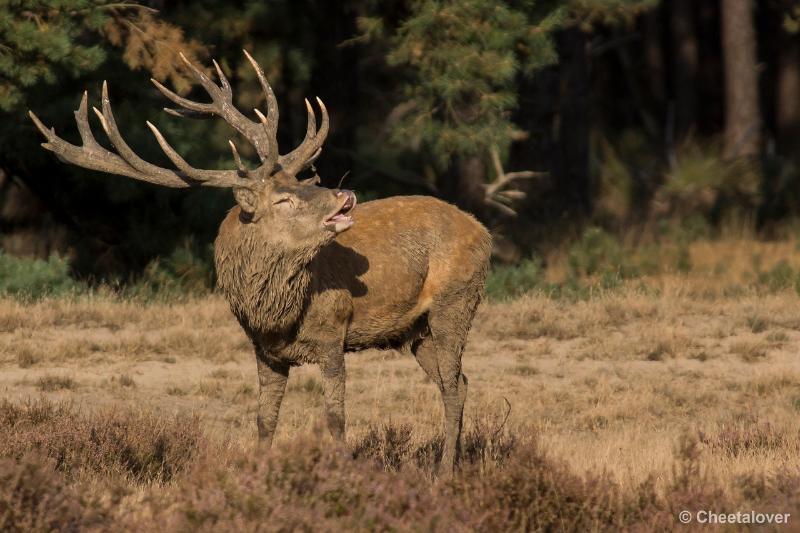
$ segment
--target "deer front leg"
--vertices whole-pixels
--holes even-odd
[[[343,441],[345,437],[345,393],[346,375],[344,357],[344,353],[340,347],[330,351],[328,355],[320,364],[322,376],[327,424],[332,437],[338,441]]]
[[[257,421],[259,440],[259,445],[265,448],[271,447],[274,434],[277,424],[280,407],[285,390],[289,372],[289,365],[265,360],[261,355],[257,354],[257,362],[259,385]]]

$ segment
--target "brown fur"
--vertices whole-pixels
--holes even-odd
[[[442,464],[443,472],[451,471],[458,444],[466,385],[460,360],[474,311],[481,297],[488,266],[491,243],[489,233],[475,219],[447,203],[428,197],[396,197],[365,203],[354,208],[355,225],[329,242],[310,241],[306,246],[289,248],[280,235],[267,236],[256,225],[244,219],[238,207],[233,209],[222,224],[214,246],[218,282],[239,321],[257,348],[261,392],[259,404],[259,433],[266,442],[271,441],[289,366],[317,362],[322,368],[329,424],[335,437],[344,436],[344,353],[371,347],[402,346],[411,351],[444,396],[446,424],[446,442]]]

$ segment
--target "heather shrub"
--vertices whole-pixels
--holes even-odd
[[[700,461],[702,453],[701,449],[702,437],[694,434],[683,434],[676,446],[672,480],[667,488],[665,498],[665,507],[668,511],[668,516],[674,518],[682,510],[696,511],[702,509],[715,509],[720,510],[732,508],[732,504],[726,496],[723,490],[705,475]]]
[[[708,446],[713,450],[728,456],[735,457],[767,452],[773,450],[778,450],[786,447],[794,439],[783,430],[772,425],[768,422],[756,422],[745,425],[733,425],[725,427],[712,434],[700,433],[699,440],[704,444]]]
[[[85,503],[73,489],[67,485],[65,479],[55,472],[52,462],[33,455],[26,455],[16,460],[5,458],[0,459],[0,531],[9,532],[54,531],[75,531],[99,521],[103,516],[100,511]]]
[[[378,427],[372,427],[350,445],[350,452],[353,459],[371,459],[386,471],[395,472],[405,468],[417,468],[432,476],[443,451],[443,436],[436,435],[424,440],[414,440],[412,426],[385,424]],[[476,421],[462,434],[460,466],[476,466],[483,469],[502,465],[514,452],[518,443],[518,437],[503,430],[503,422],[492,428],[482,421]],[[530,442],[534,439],[530,437],[523,442]]]
[[[98,476],[110,478],[122,477],[136,483],[167,481],[186,467],[203,442],[198,421],[194,418],[178,417],[174,419],[162,419],[149,415],[114,411],[92,414],[83,414],[62,403],[57,404],[42,400],[20,405],[3,400],[0,404],[0,456],[19,460],[32,451],[53,460],[55,469],[70,479]]]
[[[411,426],[407,425],[396,426],[388,424],[379,427],[372,427],[351,446],[351,455],[353,459],[372,459],[388,471],[398,471],[409,459],[414,453],[414,448],[411,443],[412,433]],[[432,448],[431,443],[427,442],[415,448],[417,453],[421,450],[428,450]],[[436,457],[436,452],[433,450],[423,455]],[[438,446],[440,454],[442,446]]]
[[[522,439],[516,435],[504,430],[504,426],[510,411],[510,404],[509,410],[504,420],[492,427],[486,421],[476,420],[471,428],[466,432],[462,438],[461,460],[462,464],[479,466],[483,469],[494,466],[501,466],[514,455],[518,447],[528,445],[535,441],[531,430],[526,430],[528,437]]]
[[[476,466],[468,466],[454,485],[453,500],[470,502],[469,530],[486,531],[589,531],[618,529],[624,524],[623,499],[618,487],[605,477],[591,475],[579,476],[569,471],[566,465],[547,459],[535,443],[530,442],[520,447],[509,459],[504,467],[485,471],[482,476]]]
[[[289,448],[266,454],[240,456],[225,468],[211,460],[201,461],[190,477],[154,503],[153,527],[160,526],[169,530],[202,531],[256,530],[262,528],[286,531],[404,531],[411,529],[422,531],[462,530],[461,506],[453,504],[417,469],[405,469],[399,472],[388,472],[372,461],[354,458],[345,450],[330,443],[321,443],[319,438],[299,438]]]
[[[368,433],[347,450],[315,438],[299,438],[290,446],[269,454],[240,456],[225,467],[206,460],[198,461],[198,468],[155,502],[152,528],[159,524],[169,529],[201,531],[259,528],[266,524],[279,530],[428,531],[613,530],[625,525],[624,499],[618,488],[606,477],[583,477],[572,474],[566,465],[548,460],[532,440],[506,457],[506,467],[487,469],[479,462],[465,461],[455,479],[449,482],[431,481],[429,474],[415,463],[419,450],[429,444],[411,445],[408,428],[385,426]],[[497,437],[487,435],[472,442],[490,442]]]
[[[529,430],[508,431],[503,420],[472,422],[464,433],[461,462],[453,480],[432,480],[435,463],[441,452],[441,438],[416,439],[409,426],[384,425],[369,430],[346,446],[331,442],[319,431],[296,438],[266,453],[206,441],[196,419],[161,420],[153,416],[127,412],[82,413],[66,403],[39,401],[18,405],[4,401],[0,407],[0,531],[96,530],[101,531],[313,531],[644,531],[677,529],[676,514],[682,510],[756,508],[762,512],[796,512],[800,499],[800,475],[790,472],[741,476],[736,486],[723,489],[704,475],[701,458],[709,450],[747,450],[761,447],[773,433],[762,424],[748,433],[687,436],[677,442],[673,475],[658,487],[652,477],[637,486],[622,487],[604,473],[576,473],[567,463],[548,458]]]

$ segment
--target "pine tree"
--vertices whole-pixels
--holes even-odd
[[[121,91],[140,99],[150,91],[146,75],[136,74],[141,83],[128,85],[123,81],[135,69],[147,69],[153,77],[169,82],[185,93],[190,87],[178,68],[177,53],[182,51],[191,58],[205,53],[199,42],[185,38],[177,27],[164,21],[151,9],[134,3],[105,0],[0,0],[0,116],[0,147],[0,209],[16,197],[16,206],[10,211],[13,222],[0,217],[0,224],[12,228],[0,242],[7,252],[46,255],[53,252],[64,252],[68,245],[66,235],[117,242],[121,240],[105,225],[126,223],[124,206],[132,206],[144,220],[156,220],[147,211],[162,209],[170,191],[154,192],[139,184],[123,184],[116,180],[99,180],[90,178],[94,173],[59,165],[56,159],[44,153],[39,145],[41,138],[26,115],[28,109],[34,109],[70,139],[77,137],[71,116],[83,90],[88,90],[94,104],[103,78],[110,79],[113,99]],[[127,127],[132,116],[141,117],[141,110],[122,104],[116,108],[117,119]],[[131,131],[126,127],[126,138],[133,146],[138,145],[146,132],[140,127]],[[15,227],[28,234],[38,234],[38,240],[13,238]],[[148,226],[130,216],[130,228],[144,232]],[[117,215],[113,218],[101,216],[109,211]],[[138,206],[132,204],[144,198],[149,198]],[[125,247],[138,239],[126,239]],[[161,251],[151,248],[150,255]]]
[[[23,2],[5,0],[0,7],[0,109],[8,112],[23,101],[26,89],[40,82],[54,84],[63,72],[75,76],[96,69],[107,57],[100,43],[80,44],[79,38],[89,32],[99,32],[108,21],[109,13],[98,8],[98,1],[80,0],[73,2],[50,0]]]
[[[431,159],[438,175],[437,191],[476,213],[486,215],[484,207],[492,206],[507,214],[513,214],[508,204],[524,196],[518,191],[508,191],[499,204],[486,195],[486,180],[508,177],[502,167],[512,141],[525,139],[528,134],[513,124],[512,117],[518,103],[519,79],[558,62],[555,31],[568,27],[579,33],[589,31],[595,24],[611,24],[633,20],[636,14],[654,5],[654,0],[574,0],[570,1],[416,0],[408,4],[409,14],[397,28],[387,30],[379,16],[360,20],[363,39],[376,39],[389,34],[388,63],[403,70],[406,81],[401,88],[405,102],[395,109],[403,111],[391,117],[392,138],[399,145],[414,149]]]
[[[181,30],[154,17],[153,10],[133,3],[121,3],[108,0],[45,0],[21,1],[3,0],[0,4],[0,111],[11,111],[24,103],[26,91],[39,84],[54,85],[65,76],[74,78],[96,70],[108,57],[108,43],[123,49],[123,59],[132,68],[148,68],[158,80],[168,79],[184,92],[189,88],[187,81],[175,68],[177,52],[182,51],[192,58],[204,50],[196,41],[186,41]]]
[[[563,19],[565,11],[559,8],[534,10],[530,1],[518,8],[509,3],[486,0],[418,0],[410,4],[411,13],[389,38],[388,64],[402,69],[407,78],[402,90],[405,103],[391,129],[391,137],[398,145],[418,148],[428,156],[439,177],[438,190],[474,212],[482,213],[486,205],[493,205],[508,213],[514,213],[505,203],[498,203],[487,196],[484,183],[489,167],[498,175],[503,172],[501,160],[507,153],[512,140],[525,137],[511,121],[511,113],[517,105],[517,77],[557,61],[551,33]],[[506,196],[496,197],[508,203],[522,194],[510,190]],[[373,20],[360,23],[363,29],[376,26]],[[460,169],[455,173],[447,173],[454,168]]]
[[[517,105],[516,76],[522,71],[528,72],[557,61],[550,30],[560,21],[559,10],[534,25],[525,13],[501,2],[486,0],[454,0],[445,2],[422,0],[414,5],[414,14],[401,25],[394,39],[394,48],[388,56],[389,64],[409,66],[414,73],[405,87],[405,95],[415,103],[414,111],[408,114],[395,130],[395,138],[401,141],[425,143],[442,167],[449,165],[452,154],[485,156],[493,145],[507,151],[515,130],[508,113]]]

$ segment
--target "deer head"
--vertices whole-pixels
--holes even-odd
[[[246,56],[255,71],[266,98],[267,114],[255,109],[258,122],[249,119],[234,106],[231,86],[217,62],[213,62],[220,84],[215,83],[204,72],[180,54],[189,71],[212,99],[209,103],[197,102],[181,97],[156,81],[151,80],[160,92],[179,107],[165,110],[173,115],[196,118],[220,117],[252,144],[261,162],[257,168],[249,169],[244,165],[233,142],[229,141],[237,170],[206,170],[192,167],[175,151],[152,123],[146,122],[163,151],[175,166],[176,170],[160,167],[145,161],[135,154],[122,138],[111,109],[107,83],[103,83],[101,109],[93,108],[116,153],[107,150],[95,140],[88,122],[87,95],[85,91],[75,117],[83,146],[72,145],[56,135],[54,128],[47,128],[31,110],[30,117],[47,140],[42,146],[53,152],[62,160],[81,167],[124,176],[169,187],[179,188],[202,186],[231,188],[241,211],[240,220],[246,224],[256,224],[266,232],[290,245],[298,246],[330,240],[334,235],[349,228],[353,222],[350,213],[357,201],[352,191],[334,190],[318,187],[318,177],[299,181],[296,175],[313,164],[319,156],[329,129],[329,119],[325,104],[317,97],[322,119],[321,126],[317,128],[315,113],[309,102],[305,100],[308,117],[305,138],[299,146],[287,154],[279,155],[277,136],[279,113],[275,95],[258,63],[245,51]]]

